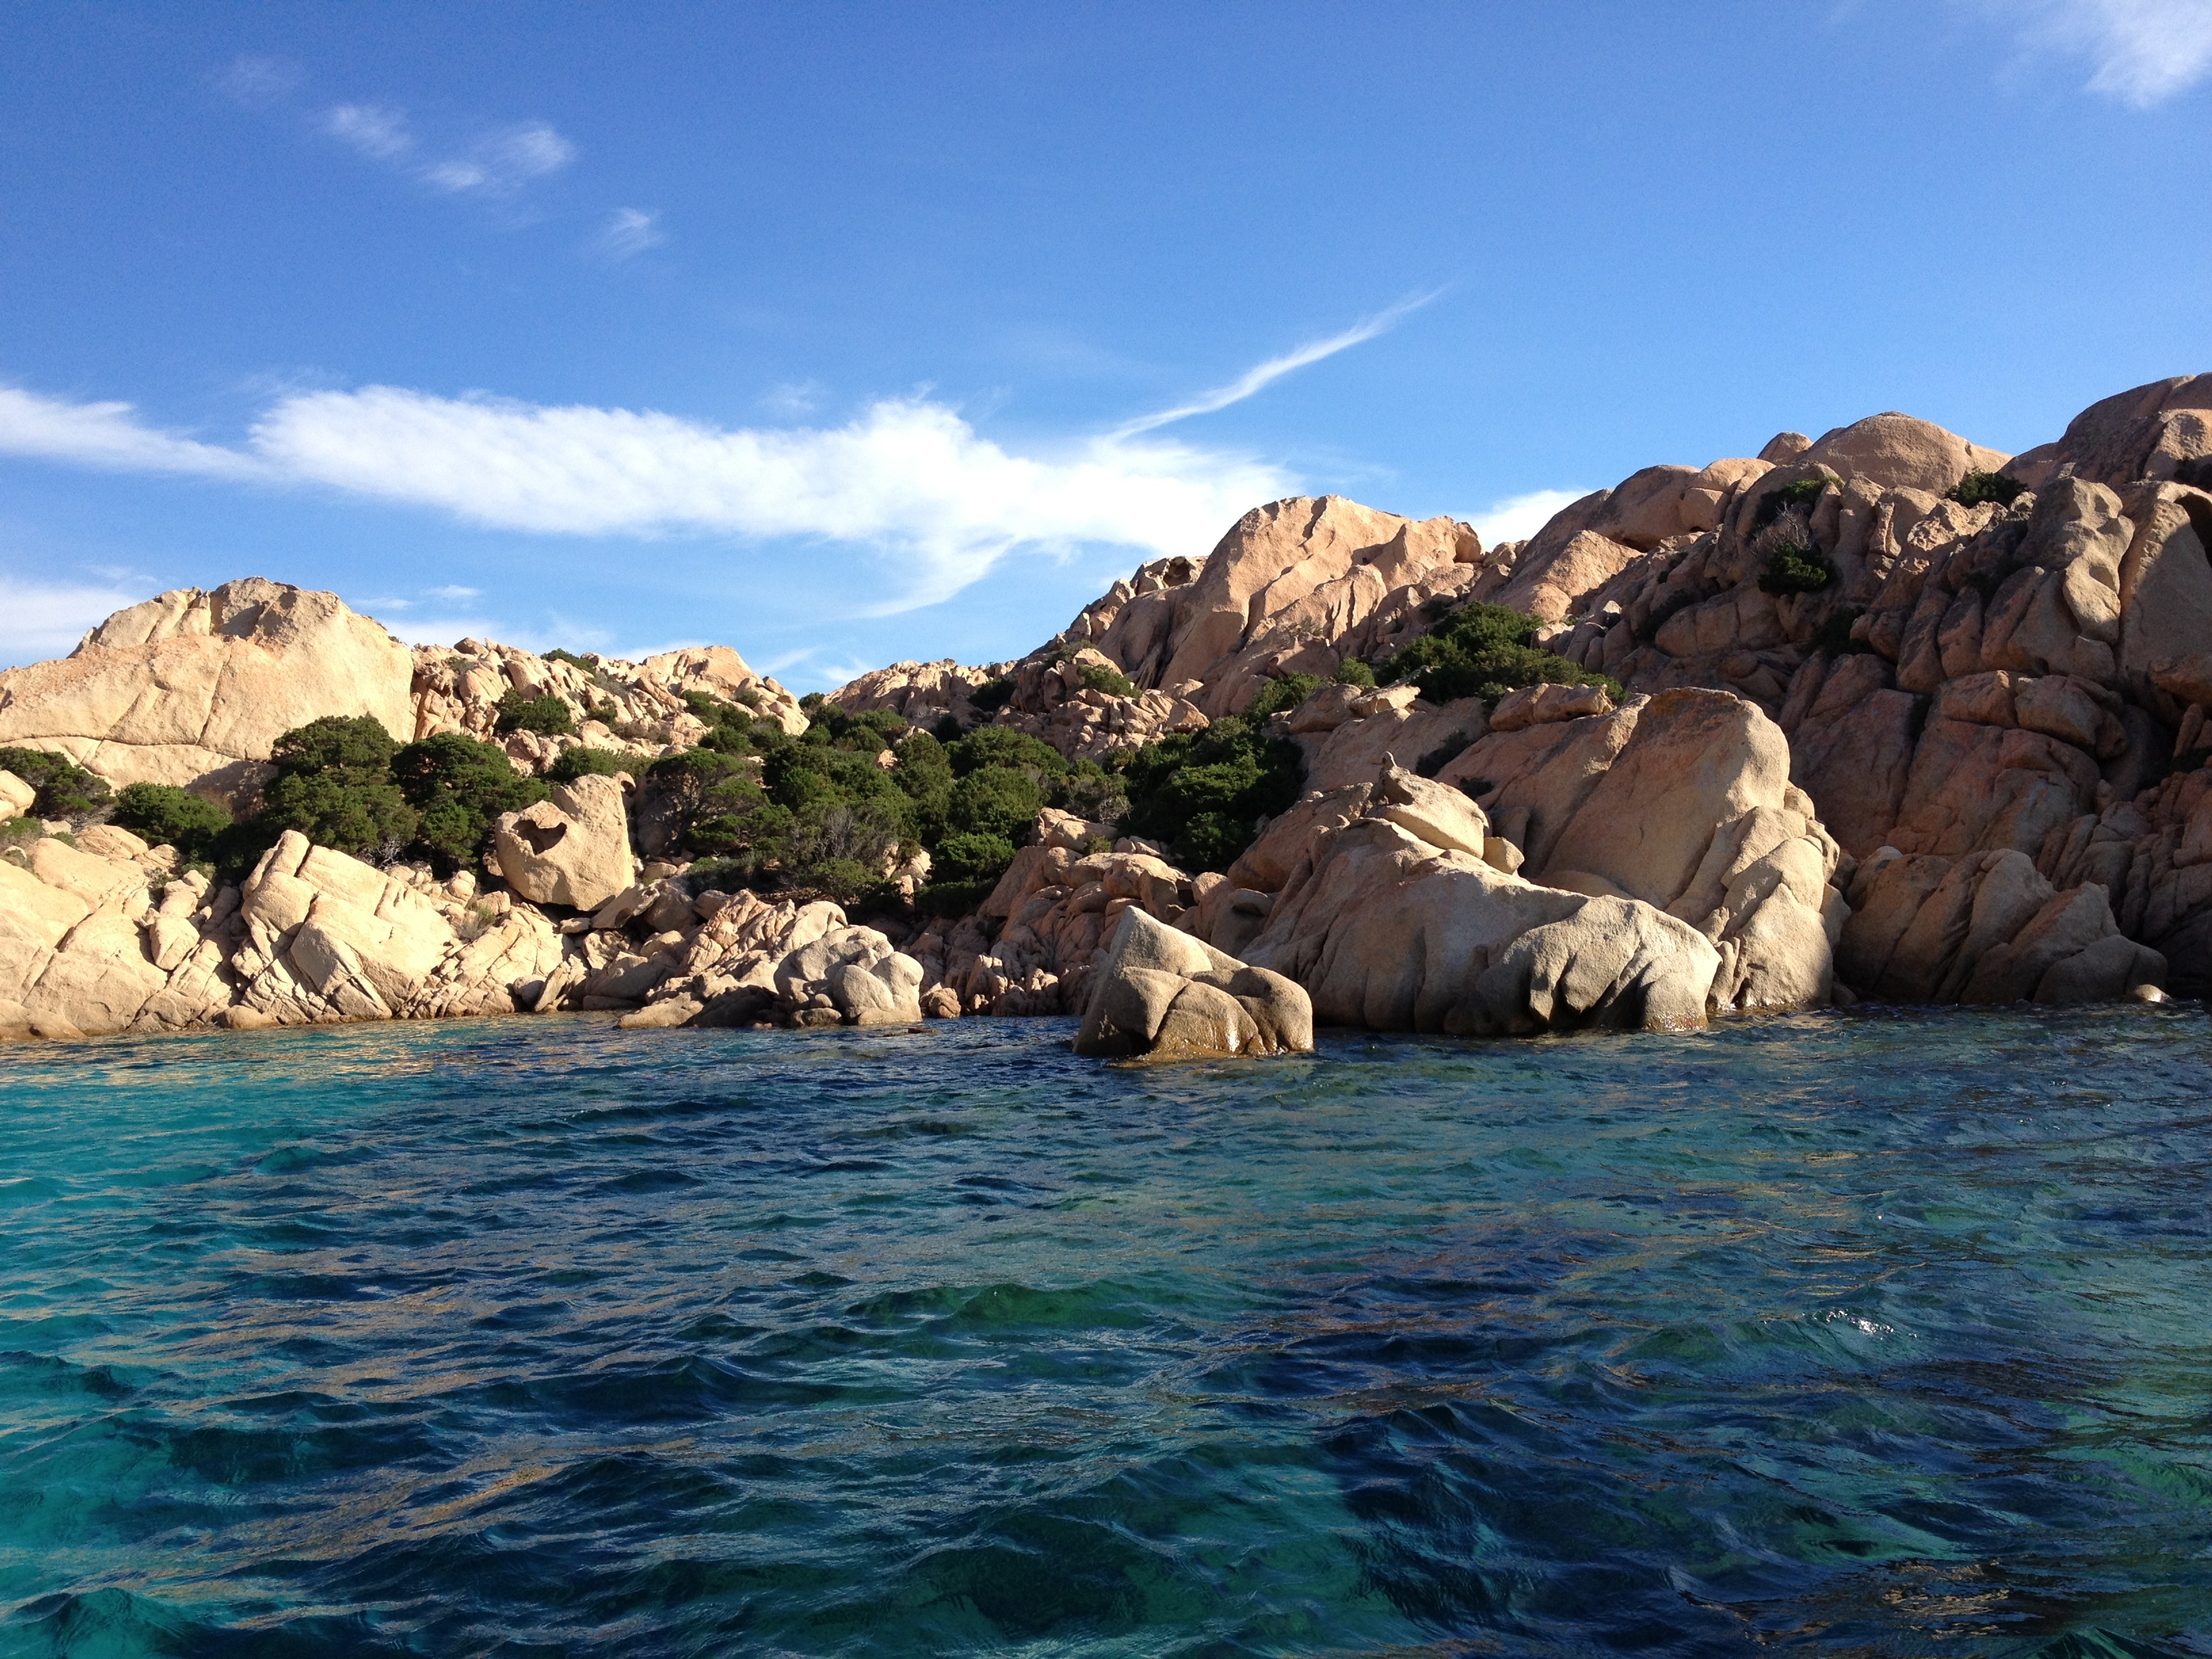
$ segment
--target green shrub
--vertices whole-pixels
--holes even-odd
[[[2009,506],[2026,491],[2026,484],[1997,471],[1969,471],[1947,493],[1948,499],[1963,505],[1972,506],[1990,502]]]
[[[27,816],[18,816],[0,821],[0,847],[10,847],[29,842],[43,837],[46,833],[41,821],[35,817]]]
[[[1790,507],[1811,507],[1826,491],[1832,481],[1823,476],[1795,481],[1771,489],[1761,497],[1755,511],[1752,529],[1754,535],[1773,523]]]
[[[990,766],[1021,769],[1039,780],[1066,774],[1071,764],[1052,747],[1037,738],[1006,726],[985,726],[975,731],[948,749],[948,760],[956,776],[963,776]]]
[[[155,845],[169,844],[189,863],[205,863],[212,859],[220,836],[232,827],[232,815],[223,807],[179,787],[136,782],[118,793],[112,821]]]
[[[988,681],[969,693],[969,702],[979,718],[987,720],[1011,701],[1015,690],[1014,681],[1009,677],[999,677]]]
[[[913,802],[915,837],[924,845],[933,847],[946,833],[950,800],[954,777],[945,744],[928,733],[914,733],[892,745],[899,763],[891,775],[893,781]]]
[[[430,856],[442,874],[475,864],[482,855],[493,818],[545,799],[549,792],[543,781],[517,773],[501,750],[458,733],[444,733],[404,746],[393,756],[391,772],[407,805],[414,809],[418,818],[413,845]]]
[[[1010,842],[1025,839],[1047,801],[1046,790],[1030,769],[1002,765],[988,765],[957,780],[951,789],[945,820],[953,830],[979,836],[1002,837]]]
[[[794,873],[793,887],[813,892],[850,909],[862,908],[866,901],[889,896],[884,890],[890,886],[877,869],[852,860],[827,860],[806,866]]]
[[[263,809],[257,817],[218,836],[214,856],[227,872],[249,866],[286,830],[296,830],[315,843],[370,860],[389,859],[412,842],[419,828],[419,815],[392,779],[391,763],[399,746],[374,717],[324,717],[281,736],[271,750],[277,775],[264,788]]]
[[[1346,658],[1340,665],[1334,677],[1334,684],[1372,688],[1377,684],[1375,671],[1368,663],[1358,658]]]
[[[586,775],[611,775],[629,771],[634,763],[629,758],[615,752],[587,746],[581,746],[563,750],[544,775],[550,783],[567,784]]]
[[[958,832],[948,835],[933,852],[931,873],[934,884],[995,882],[1012,863],[1017,850],[1009,838],[985,834]]]
[[[37,793],[29,815],[40,819],[66,819],[79,823],[103,819],[113,803],[107,781],[81,767],[60,752],[9,746],[0,748],[0,770],[10,771]]]
[[[1603,686],[1616,701],[1625,694],[1619,682],[1533,646],[1538,625],[1536,619],[1504,606],[1473,602],[1458,608],[1429,634],[1415,641],[1379,668],[1378,675],[1386,684],[1413,683],[1431,701],[1443,702],[1471,696],[1493,701],[1520,687],[1540,684]]]
[[[540,735],[574,735],[576,726],[571,712],[563,700],[553,696],[529,696],[519,689],[511,689],[498,701],[495,729],[501,732],[527,732]]]
[[[555,648],[543,653],[544,660],[566,663],[588,675],[598,672],[596,665],[582,656],[564,648]]]
[[[1763,592],[1776,595],[1813,592],[1826,587],[1836,580],[1838,573],[1834,566],[1816,550],[1786,542],[1776,546],[1769,555],[1758,585]]]
[[[1119,697],[1129,697],[1137,695],[1138,687],[1120,672],[1103,665],[1091,664],[1085,666],[1081,673],[1085,687]]]
[[[1299,749],[1288,740],[1267,738],[1251,720],[1226,716],[1196,734],[1177,734],[1139,750],[1125,760],[1124,781],[1131,807],[1121,822],[1121,832],[1164,843],[1176,863],[1188,871],[1222,870],[1252,842],[1260,817],[1279,813],[1297,800],[1303,771]]]
[[[1294,710],[1316,691],[1322,683],[1317,675],[1298,673],[1268,680],[1245,711],[1247,718],[1256,722],[1263,720],[1275,713]]]

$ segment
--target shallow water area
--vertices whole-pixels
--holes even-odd
[[[127,1040],[1,1049],[0,1650],[33,1654],[1741,1654],[2212,1655],[2212,1021],[2197,1006],[1834,1014],[1733,1023],[1705,1034],[1483,1043],[1328,1035],[1314,1059],[1143,1068],[1076,1060],[1068,1021],[947,1021],[916,1032],[618,1031],[592,1016]]]

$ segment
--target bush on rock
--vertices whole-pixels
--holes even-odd
[[[1413,683],[1430,701],[1443,702],[1473,696],[1492,702],[1524,686],[1542,684],[1602,686],[1616,701],[1625,694],[1617,681],[1534,646],[1537,619],[1506,607],[1474,601],[1455,610],[1429,634],[1415,641],[1380,667],[1377,677],[1386,684]]]

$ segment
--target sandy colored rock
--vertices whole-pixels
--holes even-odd
[[[532,902],[594,910],[630,886],[633,868],[624,796],[620,784],[610,776],[587,775],[553,787],[550,799],[496,819],[493,832],[494,856],[502,875],[515,892]]]
[[[1267,928],[1250,950],[1254,965],[1270,968],[1307,988],[1317,1020],[1370,1029],[1492,1036],[1591,1025],[1629,1029],[1675,1029],[1702,1024],[1719,954],[1697,930],[1637,901],[1593,897],[1534,886],[1462,853],[1439,853],[1391,823],[1370,819],[1326,835],[1277,902]]]
[[[334,595],[248,577],[208,591],[179,589],[118,613],[93,631],[69,658],[0,672],[0,743],[58,749],[119,786],[141,781],[191,787],[234,801],[258,783],[259,767],[281,734],[325,715],[368,715],[403,740],[412,734],[412,662],[408,649],[374,621],[352,611]]]
[[[2011,458],[2006,453],[1978,447],[1929,422],[1893,411],[1869,416],[1826,433],[1792,460],[1796,465],[1826,466],[1844,479],[1862,479],[1887,489],[1915,489],[1940,495],[1955,486],[1968,471],[1996,471]]]
[[[1163,1060],[1310,1052],[1313,1046],[1311,1005],[1304,989],[1282,975],[1243,963],[1134,908],[1122,913],[1109,961],[1101,971],[1074,1047],[1078,1054],[1110,1058],[1149,1055]]]

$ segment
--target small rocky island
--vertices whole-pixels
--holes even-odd
[[[1571,505],[1527,541],[1486,548],[1464,523],[1403,519],[1337,497],[1276,501],[1248,513],[1206,556],[1147,562],[1018,662],[897,664],[801,701],[722,646],[629,661],[476,641],[410,649],[335,597],[256,578],[165,594],[109,617],[67,658],[0,673],[0,1037],[588,1010],[638,1026],[878,1024],[988,1015],[1079,1015],[1086,1053],[1180,1055],[1305,1049],[1318,1024],[1474,1036],[1657,1027],[1845,1002],[2069,1002],[2212,990],[2212,374],[2140,386],[2090,406],[2054,441],[2010,458],[1893,412],[1704,466],[1655,465]]]

